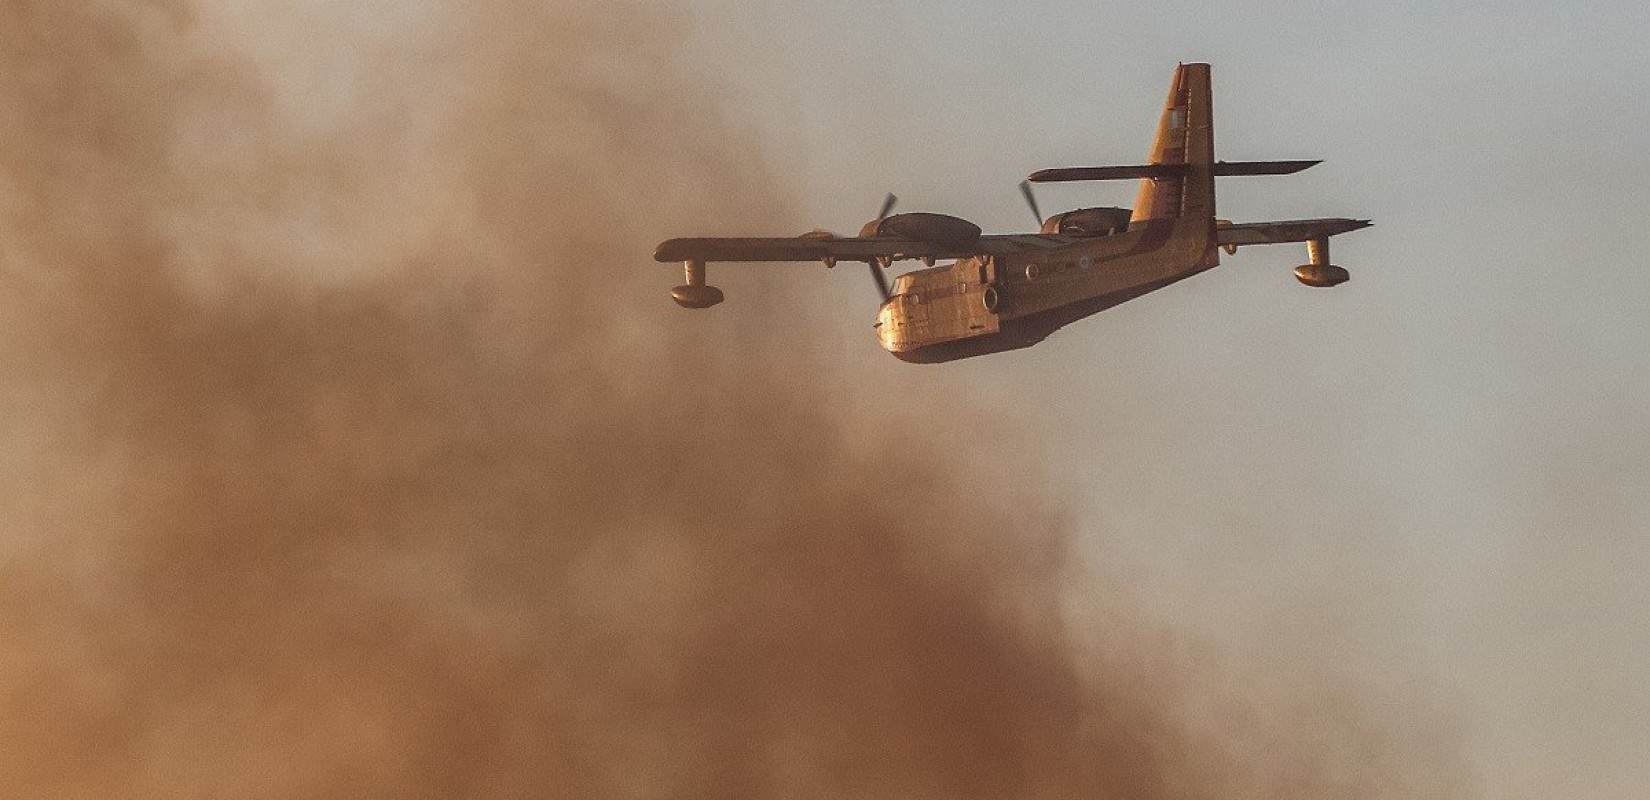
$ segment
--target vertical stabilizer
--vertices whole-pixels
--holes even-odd
[[[1149,164],[1187,165],[1183,173],[1170,177],[1143,179],[1133,214],[1133,221],[1191,216],[1214,218],[1214,154],[1210,66],[1204,63],[1181,64],[1175,72],[1150,156]]]

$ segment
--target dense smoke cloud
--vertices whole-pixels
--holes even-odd
[[[717,120],[714,101],[670,65],[672,29],[641,9],[610,4],[422,3],[362,21],[322,4],[228,10],[174,3],[9,2],[0,10],[0,202],[0,362],[5,525],[0,558],[0,787],[8,797],[1168,797],[1407,796],[1414,787],[1344,697],[1279,762],[1276,720],[1201,718],[1176,697],[1225,695],[1182,649],[1116,607],[1093,642],[1062,629],[1063,516],[1011,457],[948,452],[943,431],[890,432],[870,458],[822,354],[793,326],[776,342],[757,302],[694,318],[669,306],[648,248],[663,233],[782,218],[788,201]],[[982,483],[1015,503],[979,498]]]

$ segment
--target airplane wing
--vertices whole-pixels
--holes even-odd
[[[686,261],[719,262],[860,261],[959,258],[981,255],[999,255],[1057,247],[1076,240],[1065,236],[1037,234],[1007,234],[1003,235],[983,235],[969,242],[942,242],[890,237],[854,237],[832,238],[797,237],[681,238],[665,241],[656,248],[655,257],[658,262]]]
[[[680,306],[698,309],[714,306],[724,299],[722,291],[706,284],[706,265],[711,262],[792,262],[819,261],[829,268],[841,261],[866,262],[884,300],[891,296],[883,268],[898,260],[920,259],[930,264],[937,259],[1007,254],[1059,247],[1075,240],[1065,236],[1036,234],[982,235],[969,223],[962,223],[972,228],[971,236],[938,241],[893,235],[879,235],[841,238],[827,235],[806,235],[799,237],[685,238],[667,240],[656,247],[655,258],[661,262],[681,261],[684,265],[687,283],[672,290],[672,296]]]
[[[854,237],[832,238],[796,237],[673,238],[658,245],[655,252],[656,261],[747,262],[859,261],[962,258],[980,255],[1000,255],[1029,252],[1063,246],[1080,240],[1067,236],[1043,234],[987,234],[969,242],[941,242],[891,237]],[[1233,246],[1304,242],[1368,227],[1371,221],[1340,218],[1324,219],[1263,222],[1222,225],[1217,229],[1217,244]]]
[[[1340,218],[1228,224],[1218,225],[1216,233],[1218,245],[1231,247],[1268,244],[1306,242],[1348,232],[1370,226],[1371,221]]]

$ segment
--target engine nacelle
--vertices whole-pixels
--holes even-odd
[[[1300,282],[1308,286],[1320,288],[1327,288],[1336,286],[1350,280],[1350,275],[1348,271],[1341,267],[1329,264],[1307,264],[1296,268],[1293,272]]]
[[[875,237],[898,238],[965,246],[971,245],[979,239],[982,233],[981,228],[973,223],[957,217],[937,213],[914,212],[894,215],[867,223],[860,232],[861,237]]]
[[[1096,207],[1075,210],[1053,216],[1044,221],[1041,230],[1042,234],[1061,235],[1079,237],[1101,237],[1128,230],[1132,214],[1131,209],[1110,207]]]

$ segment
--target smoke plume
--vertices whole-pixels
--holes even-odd
[[[1065,618],[1065,518],[1011,454],[983,463],[913,414],[870,444],[849,416],[829,351],[749,300],[698,316],[673,309],[662,292],[677,277],[647,259],[662,235],[776,225],[790,202],[672,54],[677,28],[646,7],[611,3],[421,2],[350,11],[323,2],[215,7],[176,0],[71,3],[7,0],[0,13],[0,442],[4,524],[0,552],[0,788],[7,797],[947,797],[1373,797],[1409,795],[1404,770],[1348,702],[1294,740],[1235,700],[1220,713],[1191,712],[1183,698],[1220,696],[1197,654],[1108,600],[1094,636],[1072,636]]]

